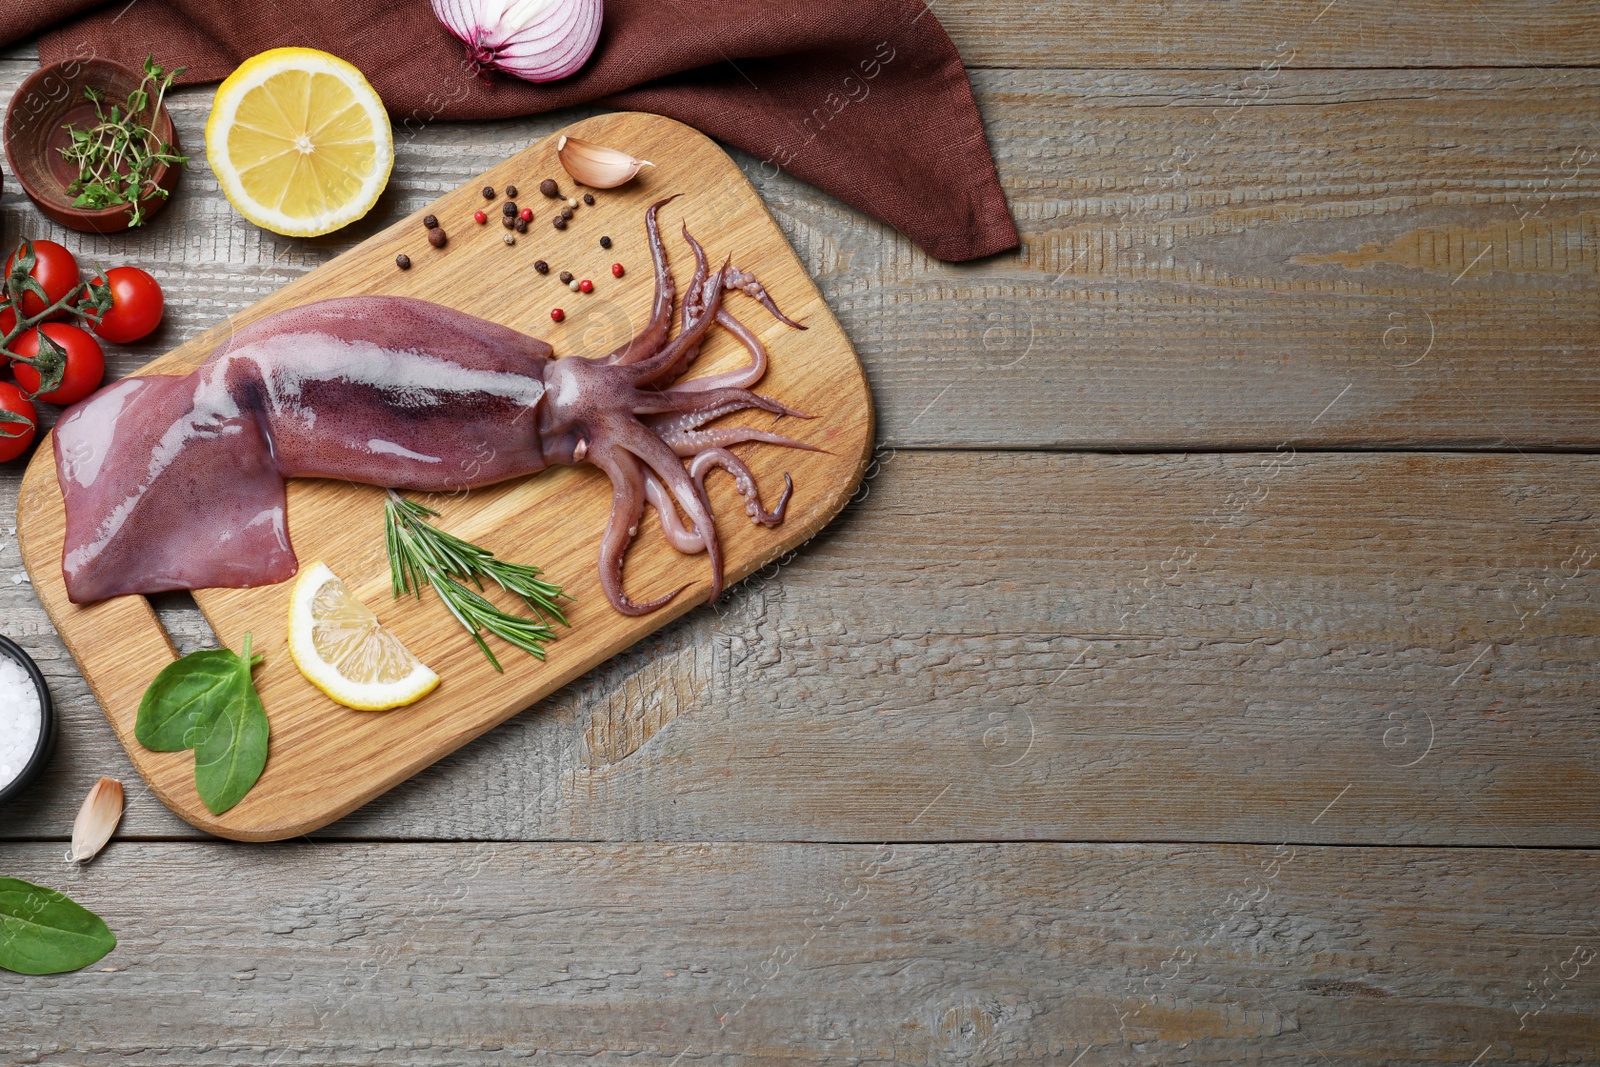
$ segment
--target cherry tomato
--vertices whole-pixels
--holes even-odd
[[[164,298],[160,286],[150,274],[136,267],[122,266],[107,270],[106,277],[112,292],[113,305],[95,324],[95,333],[109,342],[120,344],[130,343],[148,336],[160,323],[164,309]]]
[[[66,295],[79,284],[79,272],[77,263],[72,253],[63,246],[51,241],[41,240],[32,242],[36,261],[31,273],[45,291],[47,300],[41,301],[36,293],[26,293],[23,300],[23,314],[31,318]],[[21,251],[20,247],[5,264],[5,277],[9,278],[16,257]]]
[[[47,323],[26,331],[14,343],[11,350],[20,356],[35,357],[40,352],[39,333],[42,329],[48,338],[66,352],[66,365],[60,385],[50,392],[41,394],[36,398],[60,405],[72,404],[92,393],[100,384],[104,375],[104,357],[101,347],[92,335],[75,326],[59,323]],[[35,392],[41,384],[41,375],[32,365],[19,362],[13,364],[13,372],[18,384],[29,393]]]
[[[11,460],[25,452],[36,436],[38,419],[35,407],[17,386],[8,382],[0,382],[0,408],[9,413],[26,418],[31,425],[24,427],[20,422],[0,421],[0,462]]]

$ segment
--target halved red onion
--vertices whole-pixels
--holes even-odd
[[[569,76],[582,67],[596,47],[602,22],[603,0],[431,0],[434,12],[444,26],[465,45],[470,59],[481,69],[499,70],[531,82],[548,82]]]

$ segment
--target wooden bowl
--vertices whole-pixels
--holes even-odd
[[[94,119],[93,105],[84,98],[84,87],[93,86],[104,92],[107,103],[119,103],[138,87],[143,73],[103,58],[65,60],[43,67],[24,80],[14,94],[5,114],[3,136],[6,155],[16,181],[46,216],[66,227],[85,232],[112,233],[129,229],[132,216],[131,205],[94,209],[75,207],[65,188],[77,177],[76,168],[61,156],[60,149],[70,142],[64,126],[74,122],[82,128]],[[156,137],[178,149],[178,137],[164,104],[153,126]],[[181,167],[158,164],[154,174],[157,185],[170,192],[176,185]],[[146,219],[160,211],[167,199],[153,193],[141,202]]]

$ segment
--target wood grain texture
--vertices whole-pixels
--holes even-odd
[[[267,767],[244,801],[220,816],[207,811],[195,790],[192,754],[150,752],[133,737],[142,692],[175,655],[144,597],[119,597],[83,608],[68,601],[61,573],[64,515],[54,456],[47,441],[37,449],[18,496],[18,536],[35,590],[137,768],[156,796],[194,826],[239,840],[275,840],[306,833],[349,812],[707,599],[711,580],[703,560],[681,556],[647,523],[628,561],[626,582],[640,603],[686,586],[675,602],[653,614],[631,618],[613,610],[601,589],[595,560],[611,507],[611,484],[598,469],[565,468],[471,492],[433,495],[447,530],[509,558],[536,562],[572,599],[568,622],[541,662],[502,645],[503,675],[477,649],[437,597],[393,599],[383,537],[382,490],[334,479],[291,479],[286,517],[300,563],[326,562],[442,680],[439,689],[416,705],[376,715],[338,706],[301,675],[288,654],[286,625],[292,581],[251,589],[204,589],[194,594],[220,641],[237,650],[248,632],[265,661],[253,676],[273,729]],[[533,188],[553,174],[570,190],[549,137],[426,206],[454,236],[444,249],[430,248],[417,213],[143,368],[142,373],[182,373],[198,365],[236,330],[277,311],[333,296],[374,293],[419,297],[541,336],[558,354],[599,356],[624,344],[648,323],[654,285],[642,223],[647,205],[673,193],[689,194],[662,214],[669,239],[681,224],[704,236],[710,256],[737,255],[739,265],[760,275],[775,301],[808,328],[794,331],[757,308],[765,322],[745,314],[772,356],[762,390],[818,418],[791,432],[818,451],[763,449],[748,462],[770,493],[791,470],[799,487],[784,525],[773,530],[727,519],[744,513],[731,483],[711,488],[729,582],[734,582],[811,537],[847,502],[863,472],[873,441],[871,396],[853,350],[751,187],[713,142],[685,126],[656,116],[628,112],[589,119],[566,130],[599,144],[622,144],[658,164],[622,189],[604,191],[561,232],[550,228],[551,201],[538,196],[534,229],[508,248],[499,228],[472,224],[483,186]],[[751,358],[732,335],[720,330],[703,348],[696,372],[733,369]],[[602,280],[589,298],[570,291],[553,276],[561,266]],[[694,260],[675,240],[679,292],[686,291]],[[624,281],[606,277],[615,256],[636,268]],[[565,323],[549,321],[552,303],[573,308]],[[549,276],[536,275],[531,264],[541,256],[555,263]],[[416,266],[400,272],[393,261],[404,251]],[[597,244],[609,232],[618,236],[609,251]]]
[[[1424,0],[1125,0],[1111,5],[1084,0],[989,0],[934,0],[928,5],[951,35],[968,67],[1160,69],[1207,68],[1255,70],[1275,56],[1294,52],[1296,65],[1307,68],[1561,67],[1595,65],[1600,56],[1600,23],[1587,0],[1471,0],[1460,4]]]
[[[121,942],[99,965],[45,982],[0,972],[0,1050],[7,1062],[82,1067],[188,1064],[427,1065],[864,1063],[1114,1065],[1330,1064],[1334,1067],[1529,1062],[1582,1063],[1600,1053],[1593,1021],[1600,1006],[1592,893],[1600,857],[1504,851],[1142,845],[288,845],[242,850],[216,844],[113,845],[89,870],[65,871],[56,845],[2,846],[9,870],[59,885],[103,914]],[[1326,799],[1308,795],[1296,807],[1309,820]],[[174,920],[174,901],[199,903]]]
[[[1591,457],[1516,455],[1516,449],[1595,448],[1597,421],[1595,71],[1600,27],[1588,0],[1140,0],[1112,5],[939,0],[932,6],[972,67],[973,82],[1025,246],[1017,255],[961,268],[930,262],[894,232],[736,154],[862,355],[890,451],[861,499],[802,553],[713,609],[701,608],[335,825],[309,844],[241,848],[148,839],[198,836],[131,780],[124,836],[87,871],[58,862],[72,814],[95,775],[133,772],[29,589],[0,526],[0,611],[46,668],[66,722],[47,781],[1,814],[0,870],[59,886],[106,914],[123,941],[101,970],[41,981],[0,974],[0,1060],[78,1067],[115,1064],[863,1063],[1116,1065],[1581,1063],[1598,1059],[1595,882],[1596,469]],[[346,233],[304,243],[265,235],[231,214],[201,161],[149,233],[69,246],[150,266],[180,299],[150,345],[109,353],[121,374],[274,291],[583,111],[501,123],[433,124],[400,133],[395,179],[372,216]],[[1104,836],[1243,844],[896,844],[893,851],[820,841]],[[1256,455],[1079,456],[908,452],[908,448],[1258,449]],[[1307,447],[1505,446],[1499,455],[1326,456]],[[181,649],[209,639],[199,611],[166,597],[156,606]],[[173,111],[193,149],[211,96],[180,92]],[[7,189],[0,231],[52,235]],[[470,844],[460,838],[602,837],[611,844]],[[32,62],[0,59],[0,98]],[[12,514],[17,480],[0,471],[0,513]],[[812,842],[703,845],[716,836]]]
[[[788,563],[761,573],[713,609],[700,609],[324,833],[345,838],[904,840],[996,839],[1305,841],[1354,844],[1593,845],[1600,842],[1600,723],[1593,712],[1593,665],[1600,657],[1600,535],[1591,524],[1600,457],[1310,454],[1134,457],[906,452],[883,457],[860,502]],[[62,837],[93,777],[126,763],[47,627],[25,639],[52,671],[73,745],[0,835]],[[136,788],[124,832],[166,836],[180,828]],[[1300,798],[1346,791],[1343,801],[1313,826],[1296,813]],[[5,604],[28,598],[0,585]]]
[[[965,267],[932,262],[897,234],[746,156],[736,155],[855,344],[878,394],[881,439],[905,447],[1272,448],[1285,441],[1328,447],[1449,447],[1590,448],[1600,442],[1600,235],[1600,137],[1589,123],[1600,108],[1600,73],[1578,70],[1306,71],[1289,67],[1276,72],[974,71],[974,81],[1024,245],[1020,253]],[[151,343],[110,353],[112,371],[123,374],[258,300],[565,122],[571,115],[502,123],[432,124],[400,134],[395,180],[370,219],[332,237],[298,242],[260,232],[228,208],[199,157],[177,199],[148,230],[123,241],[58,234],[5,193],[3,230],[59,237],[89,260],[130,258],[152,269],[175,294],[165,326]],[[186,143],[198,154],[210,91],[180,92],[172,110]],[[21,79],[21,63],[0,68],[4,80]],[[1323,407],[1349,385],[1341,404],[1319,419]]]

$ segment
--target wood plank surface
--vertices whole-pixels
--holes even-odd
[[[676,624],[327,832],[355,838],[914,840],[975,839],[1314,841],[1328,843],[1594,845],[1600,842],[1600,720],[1594,715],[1593,664],[1600,659],[1600,534],[1593,525],[1600,456],[1313,454],[1175,456],[907,453],[884,457],[859,503],[791,560]],[[0,829],[5,836],[61,836],[94,775],[126,767],[106,726],[46,626],[20,638],[41,655],[66,709],[70,753]],[[125,832],[166,836],[180,830],[138,789]],[[1296,798],[1349,791],[1314,827],[1293,815]],[[0,597],[23,613],[30,594],[0,581]]]
[[[1600,157],[1600,72],[1577,70],[1305,71],[1288,68],[1250,84],[1227,72],[974,71],[978,95],[1024,244],[1019,253],[960,267],[928,260],[902,237],[748,157],[736,154],[854,342],[877,392],[882,440],[907,447],[1272,448],[1285,440],[1330,447],[1593,447],[1600,442]],[[299,242],[263,233],[231,212],[199,157],[209,89],[180,92],[173,115],[195,160],[174,203],[145,233],[122,239],[60,235],[7,193],[0,209],[4,232],[60,237],[89,260],[136,259],[177,293],[154,340],[110,353],[113,372],[125,373],[256,301],[571,118],[571,114],[501,123],[434,124],[400,138],[395,180],[371,218],[332,237]],[[22,77],[23,62],[0,66],[0,91]],[[1349,386],[1341,404],[1319,420],[1317,410]]]
[[[1305,68],[1561,67],[1595,65],[1600,58],[1600,23],[1589,0],[1467,0],[1457,3],[1423,0],[1126,0],[1111,4],[1082,0],[988,0],[930,0],[928,5],[952,37],[968,67],[1162,69],[1209,68],[1253,70],[1292,54],[1294,66]]]
[[[46,981],[0,972],[0,1052],[8,1062],[81,1067],[261,1063],[320,1065],[689,1064],[840,1063],[1128,1065],[1237,1064],[1421,1065],[1590,1062],[1600,1051],[1594,1019],[1600,1004],[1592,892],[1600,855],[1509,851],[1128,845],[329,845],[117,844],[88,870],[68,870],[54,845],[6,846],[13,872],[59,885],[104,914],[120,945],[94,968]],[[1294,807],[1308,821],[1330,798],[1308,793]]]
[[[1024,247],[979,265],[932,263],[897,233],[735,153],[858,349],[879,403],[880,462],[839,522],[799,552],[304,843],[248,847],[164,840],[198,836],[145,792],[27,587],[0,525],[0,613],[43,664],[66,719],[47,781],[0,814],[0,870],[61,887],[107,916],[123,943],[97,970],[40,981],[0,973],[0,1063],[133,1064],[865,1063],[1114,1065],[1587,1063],[1600,1059],[1597,767],[1597,457],[1527,453],[1600,446],[1600,126],[1600,21],[1590,0],[1137,0],[1115,3],[934,0],[969,68]],[[396,177],[373,215],[342,235],[296,242],[255,231],[223,203],[198,151],[210,90],[181,91],[174,114],[195,161],[176,202],[145,234],[66,241],[91,260],[140,262],[182,296],[150,344],[108,353],[117,374],[187,340],[591,108],[509,122],[434,124],[398,135]],[[58,861],[76,804],[99,773],[131,779],[122,839],[85,871]],[[181,650],[211,639],[193,603],[167,596],[155,605]],[[0,233],[58,237],[6,188]],[[25,45],[0,58],[0,100],[33,65]],[[1487,454],[1330,455],[1324,449],[1499,449]],[[0,515],[13,513],[17,480],[0,471]]]

